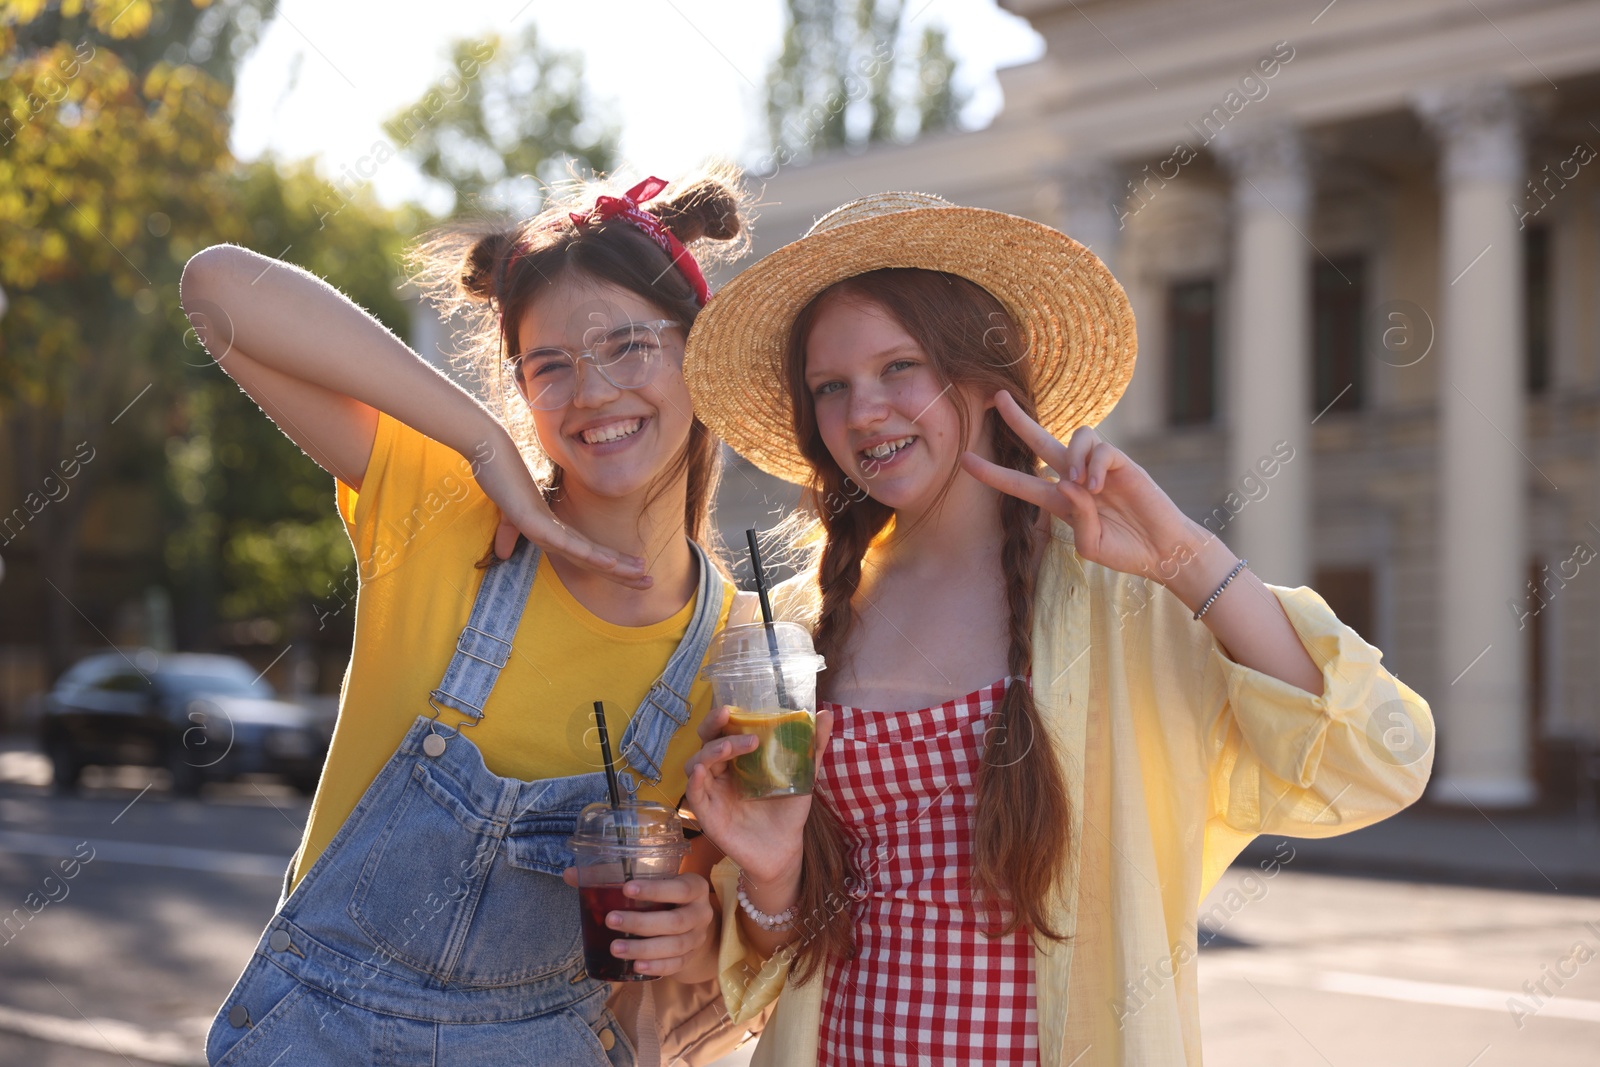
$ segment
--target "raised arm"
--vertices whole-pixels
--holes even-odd
[[[1232,660],[1316,695],[1324,689],[1321,668],[1308,653],[1279,600],[1269,590],[1266,584],[1248,567],[1237,568],[1241,561],[1222,541],[1198,524],[1192,523],[1191,539],[1181,543],[1173,578],[1163,584],[1191,611],[1206,608],[1203,620]],[[1224,592],[1207,606],[1207,600],[1230,574],[1234,575]]]
[[[1218,538],[1183,514],[1149,474],[1090,427],[1081,427],[1063,444],[1024,412],[1007,392],[995,394],[996,410],[1058,477],[1052,478],[999,466],[968,451],[961,460],[968,473],[996,489],[1031,502],[1070,524],[1074,532],[1075,550],[1080,557],[1124,573],[1139,575],[1161,582],[1195,612],[1239,561]],[[1202,617],[1234,661],[1312,693],[1321,692],[1321,673],[1302,645],[1285,612],[1260,579],[1245,568]]]
[[[184,310],[210,355],[296,444],[329,473],[359,490],[367,466],[380,407],[379,392],[364,389],[358,379],[363,372],[376,379],[389,367],[421,362],[379,323],[323,281],[291,264],[279,262],[237,246],[217,244],[189,259],[180,282]],[[344,359],[328,358],[341,345]]]
[[[473,464],[474,477],[507,518],[533,542],[631,586],[644,585],[643,562],[595,545],[553,518],[508,431],[478,401],[418,356],[369,314],[325,282],[302,269],[237,246],[217,244],[191,257],[180,281],[182,304],[202,343],[216,361],[290,438],[328,472],[359,490],[370,458],[379,410],[459,452]]]

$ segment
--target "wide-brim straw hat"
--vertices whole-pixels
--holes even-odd
[[[1040,424],[1061,440],[1081,425],[1096,425],[1119,400],[1133,373],[1137,346],[1134,317],[1126,293],[1102,261],[1077,240],[1038,222],[996,211],[957,206],[933,195],[890,191],[847,203],[818,219],[804,237],[769,254],[725,285],[699,313],[688,340],[684,370],[699,419],[757,467],[788,482],[807,484],[814,473],[793,439],[791,406],[784,369],[785,349],[794,319],[821,291],[847,278],[883,268],[918,268],[955,274],[980,285],[998,299],[1020,327],[1032,368]]]

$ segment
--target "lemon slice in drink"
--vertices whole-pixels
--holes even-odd
[[[753,734],[761,739],[756,751],[735,757],[733,768],[749,796],[756,797],[776,793],[807,792],[811,789],[814,728],[810,712],[777,708],[771,712],[751,712],[735,709],[729,712],[727,733]]]

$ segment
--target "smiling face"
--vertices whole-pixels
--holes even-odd
[[[812,403],[818,435],[842,472],[880,502],[897,510],[931,507],[957,467],[960,454],[967,447],[987,456],[986,435],[980,433],[985,402],[971,391],[944,384],[929,354],[883,306],[849,291],[829,294],[818,303],[805,344],[804,384]],[[958,403],[966,406],[971,443],[963,439]]]
[[[688,441],[693,421],[691,400],[682,373],[685,329],[675,326],[660,331],[661,349],[648,376],[637,388],[619,388],[608,381],[589,360],[582,360],[572,399],[554,410],[530,409],[540,446],[560,469],[565,492],[619,499],[645,491],[673,463]],[[540,292],[523,311],[516,337],[520,351],[559,347],[575,354],[589,349],[624,325],[673,318],[668,312],[625,288],[596,279],[567,275]],[[519,381],[518,390],[528,397],[527,387]]]

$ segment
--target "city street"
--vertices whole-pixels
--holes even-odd
[[[1593,1065],[1600,1047],[1600,898],[1355,878],[1296,870],[1290,841],[1275,853],[1284,861],[1273,871],[1252,863],[1235,867],[1202,909],[1212,934],[1200,964],[1206,1061],[1209,1065],[1469,1067]],[[275,902],[279,876],[306,815],[306,803],[285,787],[268,781],[214,787],[199,801],[175,800],[145,771],[93,772],[82,797],[56,798],[43,786],[44,762],[29,751],[0,751],[0,899],[11,919],[0,942],[0,1063],[37,1065],[196,1064],[211,1016],[242,966]]]
[[[684,1063],[683,1048],[747,1045],[704,1067],[1008,1063],[1068,1067],[1600,1067],[1600,0],[938,0],[694,0],[681,4],[480,0],[0,0],[0,849],[0,1067],[208,1066],[263,1067]],[[818,980],[782,989],[708,913],[702,881],[616,884],[679,871],[677,826],[624,803],[624,790],[691,808],[742,869],[717,871],[729,923]],[[807,828],[804,898],[788,908],[782,828],[728,798],[779,794],[822,769],[832,785]],[[708,706],[763,739],[690,803],[680,779]],[[617,907],[681,917],[693,936],[627,944],[601,937]],[[867,929],[849,893],[884,901],[882,955],[801,951]],[[290,860],[313,830],[295,905],[275,915]],[[706,982],[608,985],[642,964]],[[813,719],[825,697],[840,700],[834,745]]]
[[[62,798],[17,780],[43,781],[43,758],[12,750],[0,758],[0,866],[1,921],[10,916],[0,942],[0,1063],[11,1065],[192,1064],[203,1063],[203,1040],[212,1015],[244,965],[276,900],[281,877],[306,817],[307,803],[285,786],[267,782],[211,787],[202,800],[174,800],[161,782],[141,793],[158,772],[123,767],[113,775],[91,768],[82,797]],[[91,855],[74,877],[66,880],[60,863]],[[46,903],[35,915],[25,903],[31,894]]]
[[[1272,1064],[1276,1067],[1501,1067],[1593,1065],[1600,1056],[1600,898],[1418,884],[1294,872],[1291,865],[1269,881],[1254,872],[1255,902],[1237,865],[1214,891],[1201,915],[1236,888],[1245,902],[1221,930],[1223,937],[1200,955],[1201,1001],[1206,1064],[1215,1066]],[[1524,982],[1545,983],[1549,996],[1525,990]],[[1519,1018],[1507,1006],[1513,995],[1527,1008]]]

